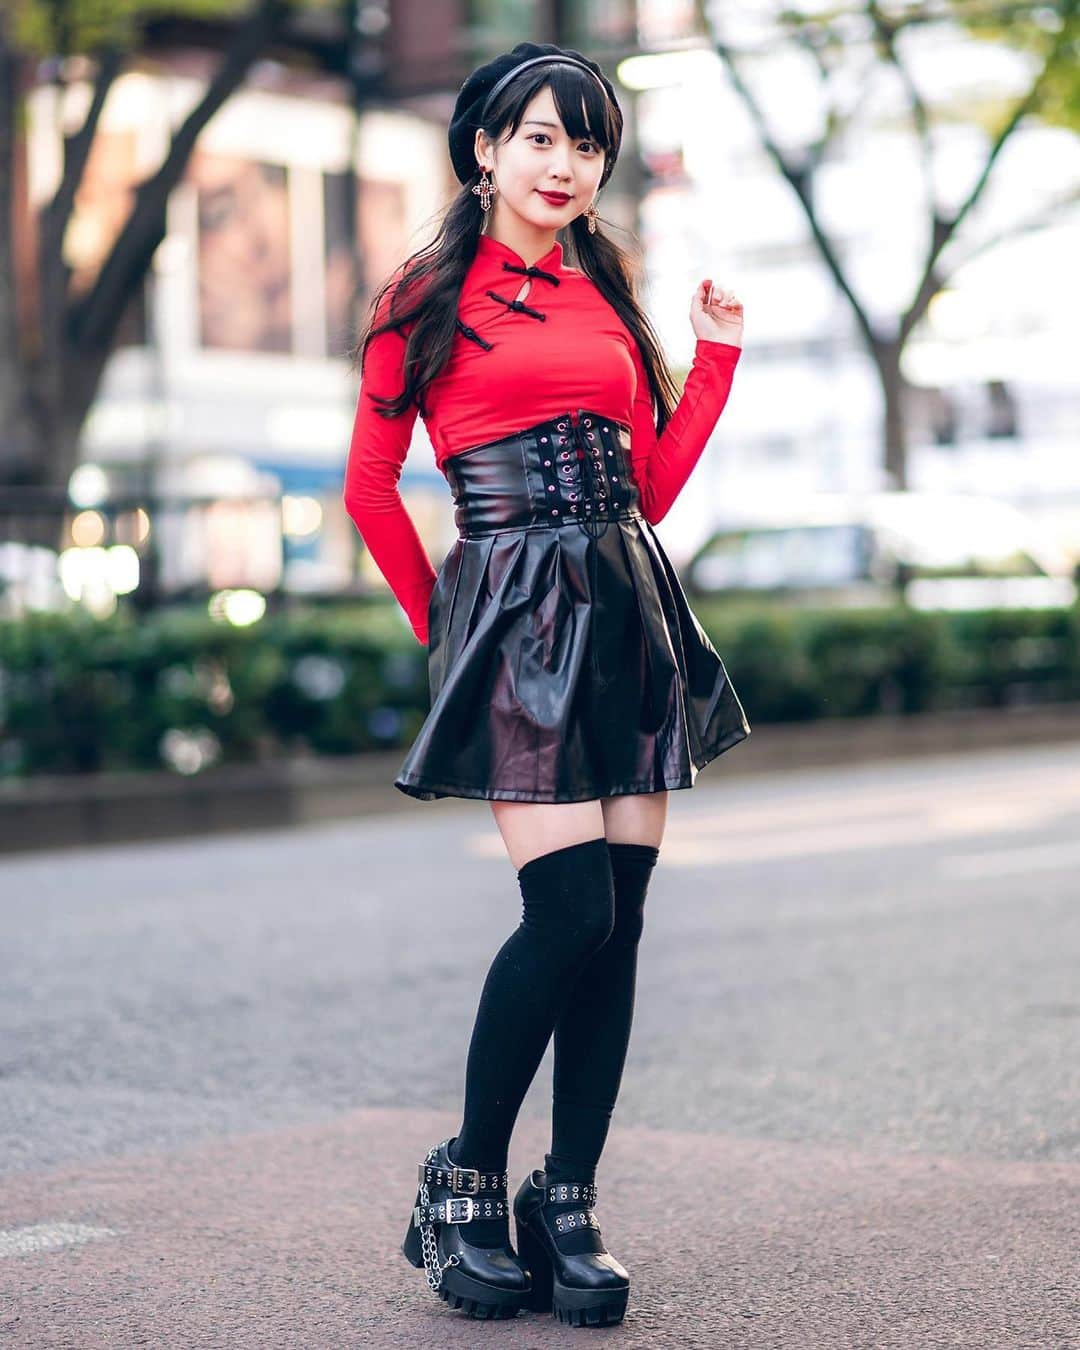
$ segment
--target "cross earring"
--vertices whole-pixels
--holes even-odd
[[[485,214],[490,208],[492,198],[498,190],[492,178],[489,178],[486,166],[480,166],[482,177],[480,182],[472,188],[472,193],[480,196],[480,203]]]
[[[598,217],[598,212],[594,201],[586,209],[585,214],[587,221],[587,227],[590,234],[596,233]]]

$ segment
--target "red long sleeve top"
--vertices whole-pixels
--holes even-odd
[[[424,420],[439,469],[456,452],[515,433],[574,407],[589,408],[631,427],[631,466],[645,518],[654,525],[664,517],[695,466],[726,403],[741,347],[699,338],[680,400],[659,438],[648,377],[636,339],[592,281],[581,270],[563,265],[563,250],[558,242],[529,268],[516,250],[483,234],[462,287],[450,360],[424,391],[429,413]],[[392,398],[402,391],[406,331],[388,330],[372,339],[365,354],[344,480],[344,504],[421,643],[428,644],[427,609],[437,575],[401,498],[398,485],[418,411],[415,406],[395,418],[381,417],[370,393]],[[520,307],[513,306],[527,276],[532,284]],[[381,322],[389,310],[389,289],[376,317]]]

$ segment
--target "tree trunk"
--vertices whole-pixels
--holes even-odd
[[[900,341],[890,340],[874,342],[874,355],[880,377],[883,396],[883,423],[884,465],[888,490],[906,490],[908,486],[908,450],[905,408],[909,386],[902,373],[900,363],[902,348]]]
[[[0,11],[0,482],[32,482],[38,444],[28,363],[19,323],[15,217],[15,186],[16,158],[19,153],[22,61],[7,40],[7,19]]]
[[[246,78],[252,66],[281,35],[290,10],[288,0],[257,0],[237,29],[202,98],[173,134],[162,166],[136,187],[134,207],[88,294],[73,301],[69,293],[70,268],[64,260],[62,242],[104,101],[123,64],[124,54],[111,46],[99,50],[90,111],[78,132],[65,138],[63,176],[55,197],[38,214],[36,286],[40,320],[32,351],[19,337],[16,304],[16,265],[11,241],[14,203],[12,181],[17,145],[16,124],[23,105],[19,84],[20,56],[12,47],[0,9],[0,486],[64,489],[77,463],[82,424],[94,402],[123,312],[141,284],[165,232],[167,198],[182,177],[201,130]]]

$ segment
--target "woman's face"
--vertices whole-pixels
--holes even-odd
[[[604,168],[605,154],[597,143],[586,138],[570,139],[561,123],[550,87],[542,87],[526,107],[517,131],[492,147],[478,130],[475,147],[478,162],[491,169],[498,192],[493,201],[494,227],[501,230],[514,224],[507,214],[518,216],[535,228],[554,231],[564,228],[585,211],[594,198]],[[549,200],[543,193],[551,193],[568,200]]]

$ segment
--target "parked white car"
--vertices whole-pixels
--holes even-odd
[[[1066,550],[1037,527],[1022,510],[1000,500],[970,495],[909,492],[878,492],[852,497],[819,493],[764,509],[714,532],[685,566],[684,580],[688,593],[699,596],[751,594],[788,603],[852,606],[895,603],[900,598],[919,610],[1070,607],[1078,596],[1073,562]]]

